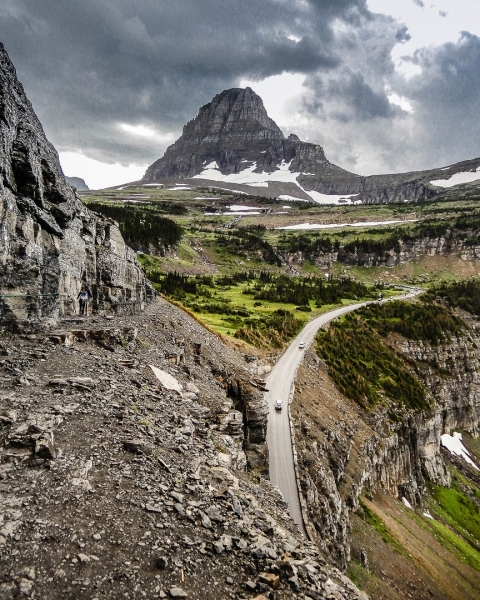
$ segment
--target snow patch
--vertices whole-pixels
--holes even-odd
[[[423,514],[423,516],[429,519],[434,520],[433,516],[431,515],[429,511],[425,511]]]
[[[182,386],[173,376],[166,372],[161,370],[153,365],[149,365],[153,372],[155,376],[162,386],[164,388],[168,390],[175,391],[181,394],[183,389]]]
[[[448,179],[444,179],[434,180],[430,181],[431,184],[437,186],[437,187],[448,188],[458,185],[472,182],[480,179],[480,165],[475,171],[459,172],[453,175]]]
[[[413,510],[413,508],[409,501],[404,497],[402,497],[402,501],[405,506],[410,509]]]
[[[476,469],[480,470],[478,466],[474,463],[470,457],[470,454],[463,444],[462,441],[462,434],[458,432],[454,432],[452,437],[448,434],[443,434],[441,437],[441,445],[451,452],[453,454],[461,457],[469,464]]]
[[[177,186],[179,187],[167,188],[167,191],[185,191],[190,190],[193,188],[186,186]]]
[[[297,178],[301,173],[290,172],[291,160],[288,164],[284,161],[271,173],[264,172],[258,173],[254,172],[257,167],[256,161],[250,166],[240,172],[240,173],[225,175],[220,171],[217,162],[213,161],[199,174],[192,178],[206,179],[214,181],[221,181],[231,183],[238,183],[258,187],[268,187],[268,182],[285,182],[297,184]]]
[[[272,173],[264,172],[256,173],[257,163],[253,162],[250,166],[246,168],[239,173],[225,175],[221,172],[216,160],[205,166],[202,172],[192,178],[203,179],[248,185],[255,187],[268,187],[270,182],[285,183],[293,183],[316,203],[321,204],[327,204],[356,203],[351,199],[359,194],[334,195],[324,194],[314,191],[307,191],[300,185],[297,179],[300,175],[313,175],[309,173],[296,172],[290,171],[291,161],[288,163],[283,160]],[[279,199],[298,201],[306,201],[295,197],[286,195],[279,195]]]
[[[156,183],[150,183],[148,184],[143,184],[145,188],[146,187],[164,187],[164,184]]]
[[[304,190],[316,203],[321,204],[339,204],[348,202],[354,204],[352,203],[356,203],[350,199],[357,196],[359,194],[340,195],[328,194],[324,194],[314,191],[310,191]],[[360,203],[362,201],[357,201]],[[344,202],[340,202],[343,200]]]
[[[321,224],[316,224],[306,223],[276,228],[276,229],[287,230],[302,230],[325,229],[339,228],[352,227],[360,227],[388,225],[392,224],[412,222],[416,222],[418,219],[412,219],[410,220],[398,220],[374,222],[367,222],[345,223]]]
[[[232,211],[249,211],[256,210],[258,211],[262,209],[259,207],[253,207],[242,205],[232,205],[228,208]]]
[[[291,195],[283,194],[284,195],[279,195],[277,198],[277,200],[283,200],[299,202],[310,202],[310,200],[303,199],[292,196]]]
[[[258,211],[232,211],[228,213],[228,216],[242,216],[257,215],[261,215],[262,213]]]

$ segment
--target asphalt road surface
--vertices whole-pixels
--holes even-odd
[[[304,341],[306,350],[320,327],[331,320],[366,305],[368,303],[359,303],[353,305],[342,307],[324,314],[309,322],[293,341],[265,379],[269,390],[266,394],[269,409],[267,433],[267,441],[269,452],[269,471],[271,483],[279,489],[288,505],[292,517],[302,533],[306,536],[301,510],[294,466],[293,453],[288,412],[288,402],[297,369],[303,357],[305,350],[299,349],[299,343]],[[409,298],[415,296],[419,291],[413,290],[403,296],[390,299],[396,300]],[[277,399],[282,401],[282,411],[276,411],[274,406]]]

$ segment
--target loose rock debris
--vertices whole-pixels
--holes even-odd
[[[259,369],[255,362],[248,362],[181,311],[160,299],[139,316],[120,319],[108,328],[121,333],[107,338],[90,334],[93,329],[105,330],[102,318],[86,319],[82,334],[68,330],[69,335],[29,333],[3,336],[0,368],[0,599],[29,597],[46,599],[179,598],[336,598],[352,600],[363,597],[342,573],[328,565],[313,545],[305,541],[288,514],[286,503],[266,479],[246,470],[248,456],[260,458],[265,414],[261,392],[252,390],[248,383]],[[161,385],[149,364],[176,380],[181,392]],[[180,338],[186,350],[183,365],[173,365],[166,356],[174,351]],[[136,331],[135,341],[123,337],[125,331]]]

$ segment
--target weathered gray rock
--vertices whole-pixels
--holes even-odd
[[[132,250],[126,246],[116,223],[93,213],[86,208],[67,181],[61,169],[57,153],[46,138],[41,125],[16,76],[16,72],[4,48],[0,44],[0,167],[2,174],[0,185],[0,225],[2,232],[0,243],[0,320],[18,322],[61,317],[78,311],[77,295],[83,283],[89,284],[93,294],[93,305],[96,310],[117,310],[125,312],[141,309],[152,296],[152,291]]]
[[[141,439],[128,439],[123,441],[123,445],[124,449],[135,454],[140,454],[151,455],[154,450],[153,444]]]
[[[35,455],[41,458],[48,459],[55,459],[57,454],[55,446],[53,432],[42,433],[38,438],[35,443]]]
[[[286,138],[274,121],[269,118],[261,99],[251,88],[232,88],[224,91],[214,97],[212,101],[200,108],[198,115],[184,126],[182,136],[166,150],[164,156],[147,168],[143,182],[178,180],[199,176],[208,164],[215,162],[223,175],[236,174],[255,165],[254,173],[272,173],[282,164],[288,164],[291,172],[300,173],[297,179],[299,186],[294,183],[269,183],[268,187],[257,187],[235,183],[233,188],[269,196],[288,194],[307,200],[311,199],[305,192],[311,190],[324,194],[353,195],[364,203],[375,203],[414,202],[478,190],[480,182],[447,189],[431,184],[432,180],[447,179],[457,172],[475,170],[480,164],[480,158],[456,164],[446,168],[424,171],[363,177],[347,171],[329,162],[321,146],[300,141],[293,133]],[[200,183],[209,180],[195,179]]]

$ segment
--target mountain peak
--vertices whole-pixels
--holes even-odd
[[[222,136],[228,135],[261,132],[270,139],[283,139],[284,135],[278,126],[268,115],[261,98],[250,87],[245,88],[233,88],[225,90],[215,96],[212,101],[200,108],[198,115],[190,124],[206,126],[210,132],[217,132]],[[186,133],[187,125],[183,132]]]
[[[144,177],[143,181],[153,181],[161,179],[192,177],[199,174],[207,165],[215,161],[223,174],[237,173],[248,163],[257,162],[275,146],[284,141],[285,137],[278,125],[269,117],[261,99],[250,87],[227,89],[216,95],[211,101],[200,108],[197,116],[184,126],[182,136],[171,146],[166,151],[163,157],[150,166]],[[279,164],[284,157],[276,152],[271,163]]]

